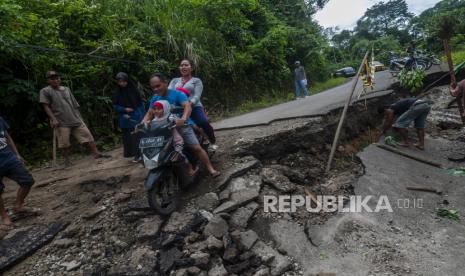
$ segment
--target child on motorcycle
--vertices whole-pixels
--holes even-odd
[[[169,119],[170,114],[172,113],[170,111],[171,107],[168,101],[164,100],[159,100],[154,103],[153,105],[154,119],[151,121],[156,124],[166,124]],[[173,128],[172,130],[173,138],[173,143],[174,147],[177,152],[181,153],[183,148],[183,139],[182,137],[176,129],[177,128]]]

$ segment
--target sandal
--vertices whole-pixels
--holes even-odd
[[[220,176],[221,174],[221,172],[220,171],[216,171],[213,173],[209,175],[213,178],[216,178]]]
[[[36,208],[33,208],[23,207],[21,210],[17,211],[12,210],[10,214],[10,216],[11,220],[15,221],[26,218],[31,217],[37,216],[41,215],[40,209]]]

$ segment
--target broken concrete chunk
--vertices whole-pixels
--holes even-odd
[[[262,186],[262,179],[258,176],[254,175],[245,178],[241,177],[233,179],[229,185],[227,189],[230,191],[230,195],[229,199],[214,210],[214,214],[231,211],[243,206],[252,201],[258,197]]]
[[[69,262],[63,262],[59,264],[64,267],[65,267],[66,271],[69,272],[75,270],[81,266],[81,263],[77,261],[74,260]]]
[[[239,242],[242,247],[246,250],[250,250],[258,239],[258,236],[255,231],[251,230],[248,230],[248,231],[240,233],[240,237]]]
[[[261,174],[263,178],[263,182],[271,186],[281,192],[287,193],[290,192],[294,191],[296,189],[296,185],[294,183],[290,182],[288,178],[280,173],[278,170],[270,168],[263,168]]]
[[[218,216],[214,216],[209,222],[206,226],[204,230],[204,234],[207,236],[212,235],[217,238],[222,239],[223,235],[227,233],[229,229],[229,227],[226,221],[220,217]]]
[[[276,276],[281,275],[287,271],[291,268],[291,263],[287,257],[281,254],[271,247],[267,245],[261,241],[257,241],[251,250],[258,256],[266,263],[269,263],[271,270],[271,275]]]
[[[219,250],[223,248],[223,243],[222,241],[218,239],[213,236],[209,236],[207,239],[207,243],[208,249],[213,250]]]
[[[76,244],[76,242],[74,240],[66,238],[62,238],[64,239],[59,239],[53,242],[53,244],[55,247],[62,248],[67,248],[72,246]]]
[[[227,276],[228,274],[228,273],[225,268],[221,261],[220,262],[216,264],[209,270],[208,275],[209,276]]]
[[[246,157],[241,158],[243,159],[247,159],[251,161],[249,161],[242,163],[235,164],[232,168],[226,171],[222,174],[221,178],[218,182],[217,187],[216,185],[215,191],[221,191],[226,187],[230,180],[236,177],[240,176],[244,174],[248,171],[257,166],[260,164],[260,161],[256,159],[252,156],[248,156]]]
[[[264,267],[262,268],[261,268],[255,272],[256,273],[252,276],[266,276],[270,275],[270,269],[268,267]]]
[[[104,206],[100,206],[102,207],[97,207],[87,210],[82,216],[84,219],[89,220],[95,218],[97,216],[107,208]]]
[[[190,255],[190,257],[194,260],[194,264],[195,266],[204,268],[207,267],[210,260],[210,254],[201,252],[200,252]]]
[[[153,216],[155,217],[141,219],[143,220],[142,221],[138,226],[136,230],[137,234],[137,239],[140,240],[145,240],[154,239],[156,236],[159,230],[162,223],[162,221],[159,216]]]
[[[171,232],[175,233],[179,232],[190,225],[190,224],[194,218],[193,214],[182,212],[184,213],[174,212],[170,217],[167,223],[164,227],[163,230],[167,232]]]
[[[205,194],[202,196],[198,198],[197,197],[196,203],[199,209],[204,209],[208,211],[212,211],[215,207],[217,207],[219,203],[219,199],[217,194],[213,192],[212,192]]]
[[[255,202],[251,202],[246,205],[246,206],[238,208],[238,209],[233,212],[229,221],[230,226],[233,228],[246,228],[249,221],[252,217],[258,208],[260,206]]]

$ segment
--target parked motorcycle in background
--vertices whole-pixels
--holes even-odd
[[[400,57],[395,53],[391,52],[390,55],[390,64],[389,69],[392,76],[395,77],[399,74],[401,70],[405,69],[409,71],[412,70],[426,70],[427,68],[427,62],[424,60],[418,57],[416,54],[412,57]]]

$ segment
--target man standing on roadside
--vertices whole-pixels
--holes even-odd
[[[3,194],[4,186],[2,179],[4,176],[9,178],[18,183],[20,187],[17,193],[13,214],[17,214],[29,212],[29,210],[23,207],[24,201],[30,190],[34,182],[33,178],[24,166],[22,159],[17,149],[13,140],[8,132],[9,126],[0,116],[0,215],[2,222],[0,225],[0,230],[10,230],[12,223],[5,209],[1,195]]]
[[[298,99],[300,96],[300,91],[302,90],[305,97],[308,96],[307,84],[307,80],[304,68],[300,63],[300,61],[296,61],[295,64],[294,74],[295,76],[295,99]]]
[[[70,155],[70,135],[72,134],[80,144],[84,144],[88,146],[95,158],[110,157],[99,152],[97,148],[92,135],[83,121],[79,109],[79,105],[68,87],[62,86],[59,73],[53,70],[46,72],[46,78],[49,85],[41,90],[39,102],[43,105],[44,109],[50,120],[52,126],[57,133],[58,141],[58,146],[65,160],[65,166],[71,166]]]

